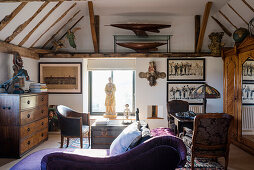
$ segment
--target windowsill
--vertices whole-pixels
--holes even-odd
[[[90,120],[94,120],[99,119],[104,117],[101,115],[90,115]],[[124,120],[124,116],[117,116],[117,118],[115,119],[109,119],[112,120]],[[131,116],[130,115],[129,120],[136,120],[135,116]]]

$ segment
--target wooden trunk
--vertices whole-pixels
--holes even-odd
[[[41,93],[39,94],[20,94],[22,95],[14,94],[1,94],[0,97],[0,157],[20,157],[48,138],[48,95],[45,93]]]

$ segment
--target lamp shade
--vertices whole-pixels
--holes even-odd
[[[193,94],[194,98],[220,98],[220,94],[218,90],[217,90],[213,87],[210,86],[206,84],[204,84],[200,86],[193,91]]]

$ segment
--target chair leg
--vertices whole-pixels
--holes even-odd
[[[227,170],[229,159],[229,154],[226,154],[225,159],[225,170]]]
[[[81,135],[80,140],[80,146],[82,150],[83,147],[83,137]]]
[[[66,147],[70,146],[69,145],[69,138],[67,136],[67,146]]]
[[[191,154],[191,170],[194,170],[194,160],[195,158],[193,154]]]
[[[88,134],[88,139],[89,145],[90,147],[90,131]]]
[[[63,148],[63,144],[64,138],[61,134],[61,144],[60,148]]]

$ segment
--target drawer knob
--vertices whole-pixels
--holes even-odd
[[[27,143],[29,146],[31,142],[29,141]]]
[[[44,113],[44,110],[41,110],[41,113]]]
[[[42,133],[41,136],[42,137],[45,135]]]
[[[5,105],[4,107],[3,105],[2,109],[6,109]]]
[[[30,130],[30,128],[27,128],[28,133]]]
[[[42,96],[41,101],[44,101],[44,97],[43,98]]]
[[[8,107],[8,110],[12,109],[10,108],[12,107]]]
[[[44,122],[42,122],[41,125],[44,125]]]
[[[28,99],[27,104],[30,104],[30,101]]]
[[[27,118],[30,118],[30,114],[29,115],[28,113]]]

